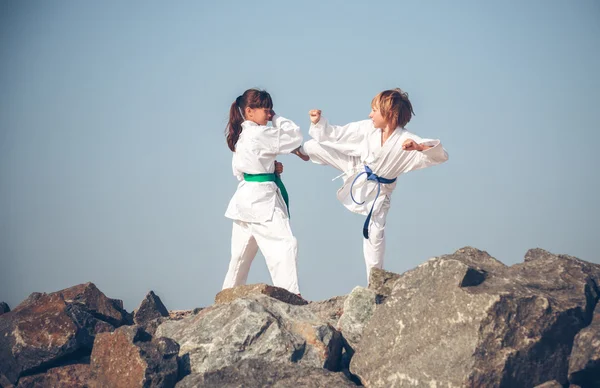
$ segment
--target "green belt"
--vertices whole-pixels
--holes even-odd
[[[290,217],[289,206],[289,197],[286,189],[279,175],[272,173],[250,174],[244,173],[244,180],[250,182],[275,182],[279,189],[286,205],[288,213],[288,217]]]

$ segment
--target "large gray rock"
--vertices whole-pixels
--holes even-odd
[[[73,357],[78,357],[90,353],[95,335],[102,332],[111,331],[116,327],[130,322],[132,317],[123,309],[121,300],[109,299],[90,282],[49,294],[35,293],[11,311],[0,316],[0,373],[14,384],[21,375],[38,372],[42,369],[56,367]]]
[[[138,325],[122,327],[111,333],[101,333],[96,336],[90,362],[91,375],[90,387],[97,388],[107,387],[118,388],[165,388],[174,387],[178,377],[178,359],[179,345],[169,338],[153,338]]]
[[[576,384],[585,387],[592,386],[596,386],[600,387],[600,303],[598,303],[595,309],[593,319],[591,325],[585,328],[578,333],[575,340],[569,363],[569,380],[572,384]]]
[[[376,292],[362,287],[355,287],[345,301],[344,306],[343,313],[339,320],[337,327],[342,333],[343,336],[353,349],[360,341],[364,327],[372,317],[376,306]]]
[[[307,367],[296,364],[271,362],[267,362],[257,359],[247,359],[215,371],[202,374],[192,374],[186,377],[175,386],[179,388],[261,388],[265,387],[280,388],[287,388],[291,387],[300,388],[348,388],[357,386],[345,378],[343,374],[331,372],[322,368]]]
[[[496,387],[533,386],[554,380],[567,385],[567,366],[573,340],[579,330],[589,324],[592,310],[598,299],[598,289],[594,280],[598,272],[598,266],[571,257],[553,255],[541,250],[528,251],[525,262],[509,268],[482,251],[468,247],[451,254],[432,259],[398,278],[389,296],[384,303],[378,306],[363,332],[361,341],[351,363],[351,370],[368,387],[398,387],[463,386]]]
[[[313,367],[324,367],[331,370],[339,370],[342,341],[339,332],[303,307],[288,304],[264,295],[253,295],[243,298],[238,298],[229,303],[215,305],[207,308],[192,317],[177,321],[168,321],[158,327],[155,335],[172,338],[180,344],[180,357],[189,364],[190,371],[196,373],[212,372],[245,359],[261,359],[268,362],[286,361]]]

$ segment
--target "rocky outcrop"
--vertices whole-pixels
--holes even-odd
[[[464,248],[453,254],[432,259],[396,279],[389,296],[384,303],[378,306],[365,328],[361,341],[351,363],[351,371],[358,376],[364,384],[371,387],[438,386],[500,387],[533,386],[553,380],[567,385],[567,365],[575,334],[590,323],[592,309],[598,299],[598,289],[595,277],[599,267],[567,256],[553,255],[541,250],[529,251],[523,264],[507,267],[484,252],[471,248]]]
[[[90,362],[91,376],[90,386],[99,388],[103,387],[126,388],[174,387],[178,378],[178,361],[179,345],[173,340],[166,338],[153,338],[139,326],[135,325],[120,328],[111,333],[103,333],[96,336]]]
[[[122,301],[107,298],[91,282],[48,294],[35,293],[13,310],[0,316],[0,371],[13,385],[23,374],[31,374],[57,366],[90,353],[96,334],[113,330],[117,327],[131,322],[131,317],[122,307]]]
[[[238,298],[229,303],[218,304],[205,309],[193,317],[177,321],[164,322],[156,331],[156,335],[172,338],[180,344],[180,357],[189,360],[190,372],[197,373],[212,372],[245,359],[261,359],[267,362],[279,362],[284,361],[312,367],[323,368],[335,371],[339,369],[342,341],[340,333],[331,326],[319,319],[316,315],[300,306],[291,305],[265,295],[254,295],[243,298]]]
[[[50,294],[34,293],[13,310],[0,314],[0,388],[57,386],[82,387],[349,387],[356,383],[371,387],[599,387],[600,331],[600,266],[566,255],[555,255],[541,249],[528,250],[524,262],[508,267],[483,251],[468,246],[451,254],[434,258],[401,275],[373,268],[368,288],[357,287],[348,295],[311,303],[280,288],[260,284],[237,287],[219,292],[214,306],[169,312],[151,290],[133,316],[125,311],[121,301],[107,298],[91,282]]]

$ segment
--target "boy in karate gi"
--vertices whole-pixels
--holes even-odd
[[[396,180],[401,174],[443,163],[449,158],[439,140],[424,139],[404,129],[414,113],[408,94],[398,88],[379,93],[372,101],[370,119],[347,124],[343,126],[331,125],[321,114],[321,110],[311,110],[309,114],[311,121],[309,133],[313,139],[305,143],[295,154],[305,159],[311,159],[315,164],[329,165],[343,172],[344,183],[337,193],[337,198],[350,211],[367,216],[363,228],[363,250],[368,278],[372,267],[383,268],[385,249],[385,233],[386,219],[390,206],[392,193],[396,186]]]

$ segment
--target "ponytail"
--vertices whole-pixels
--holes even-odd
[[[229,121],[226,128],[226,138],[227,144],[229,148],[232,152],[235,152],[235,147],[240,135],[242,131],[242,125],[244,119],[240,105],[240,100],[242,100],[242,96],[240,96],[231,104],[229,116]]]

